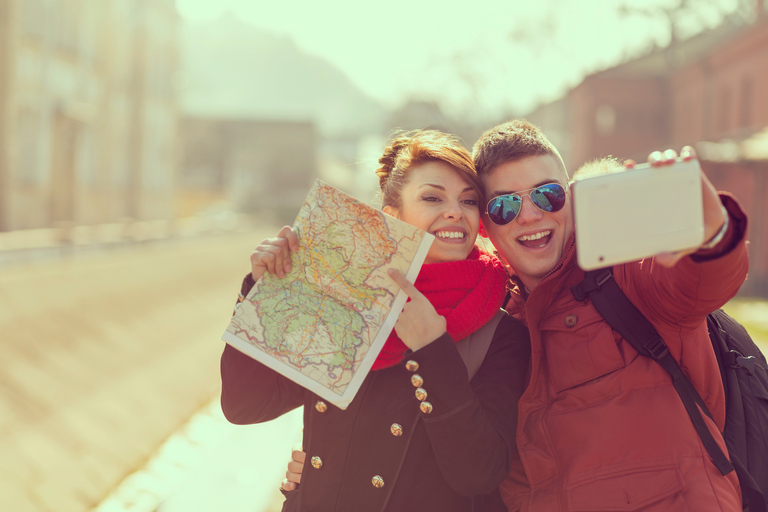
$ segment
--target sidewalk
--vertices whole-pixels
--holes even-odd
[[[93,512],[248,512],[280,512],[284,496],[278,491],[278,486],[284,475],[292,447],[301,441],[302,414],[300,409],[265,424],[245,426],[232,425],[223,418],[217,397],[168,439],[144,468],[130,476],[97,507]]]

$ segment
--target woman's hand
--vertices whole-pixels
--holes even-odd
[[[403,274],[394,269],[389,269],[389,275],[411,299],[404,307],[395,325],[395,330],[397,334],[407,347],[414,351],[427,345],[438,338],[447,331],[447,323],[445,318],[437,313],[434,307],[424,295],[420,292],[407,280]]]
[[[266,272],[274,274],[281,278],[285,276],[291,269],[291,264],[290,253],[298,251],[299,245],[297,235],[290,226],[285,226],[277,233],[276,237],[263,240],[260,244],[250,256],[252,278],[256,281]]]
[[[292,451],[292,458],[287,467],[286,477],[281,484],[281,488],[286,491],[291,491],[296,490],[300,482],[306,457],[306,453],[297,448]]]

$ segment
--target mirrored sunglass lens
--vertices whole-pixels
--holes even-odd
[[[488,214],[490,219],[495,223],[499,225],[507,224],[513,220],[519,212],[521,204],[520,198],[516,196],[500,196],[490,201],[488,207]]]
[[[565,200],[565,191],[559,184],[548,184],[533,190],[530,195],[532,202],[543,211],[548,212],[557,212],[564,206]]]

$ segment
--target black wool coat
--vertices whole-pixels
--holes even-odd
[[[516,443],[517,402],[524,389],[530,354],[528,330],[519,320],[504,316],[497,327],[487,354],[477,374],[469,381],[466,368],[452,339],[446,334],[418,351],[408,353],[401,363],[392,367],[370,372],[348,408],[344,411],[226,344],[221,360],[222,408],[228,420],[239,425],[268,421],[300,406],[304,406],[303,446],[307,456],[299,489],[288,494],[283,511],[380,511],[457,512],[505,510],[495,489],[509,473],[512,461],[518,457]],[[413,375],[419,376],[428,397],[416,397]],[[431,412],[423,412],[422,401],[431,404]]]

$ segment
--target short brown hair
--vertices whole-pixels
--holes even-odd
[[[471,187],[483,198],[483,188],[469,151],[463,146],[457,137],[435,130],[426,130],[398,134],[392,139],[379,160],[380,167],[376,170],[382,195],[382,207],[389,206],[396,208],[401,208],[401,193],[403,185],[407,183],[409,171],[413,168],[428,162],[437,161],[444,162],[458,171]]]
[[[473,147],[473,158],[478,174],[488,173],[496,167],[506,162],[519,160],[530,156],[551,155],[559,161],[566,176],[565,166],[559,153],[555,147],[547,138],[538,127],[523,119],[517,119],[501,124],[484,132]]]

